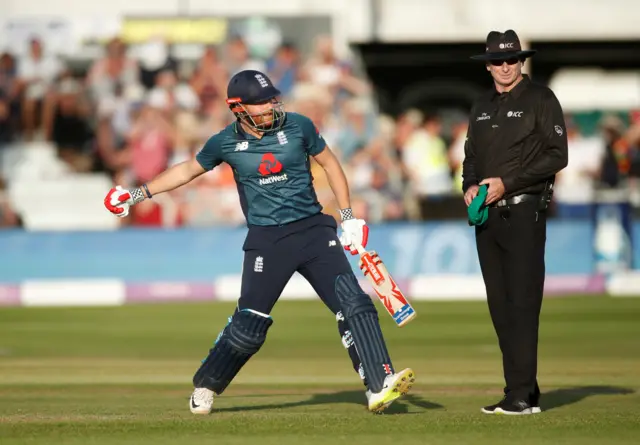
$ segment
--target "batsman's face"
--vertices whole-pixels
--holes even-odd
[[[268,131],[276,129],[282,125],[284,116],[284,105],[278,98],[274,98],[263,103],[240,105],[243,111],[239,115],[245,124],[257,131]]]
[[[267,127],[273,123],[274,117],[273,109],[274,109],[274,101],[269,101],[261,104],[245,105],[248,114],[253,120],[256,125],[262,127]]]
[[[491,74],[495,82],[502,87],[507,88],[515,83],[521,77],[522,63],[517,57],[516,59],[502,60],[491,61],[491,62],[487,64],[487,69]]]

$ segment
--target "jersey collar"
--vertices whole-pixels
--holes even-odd
[[[252,135],[244,131],[239,121],[237,120],[236,120],[233,125],[233,130],[236,136],[236,139],[241,140],[259,140],[259,139]]]

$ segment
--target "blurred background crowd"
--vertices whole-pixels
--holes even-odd
[[[9,51],[0,55],[0,151],[16,144],[41,142],[53,145],[62,173],[78,175],[102,172],[114,183],[129,188],[145,182],[172,165],[194,156],[206,139],[234,120],[224,101],[229,77],[243,69],[264,70],[282,91],[286,109],[310,116],[342,161],[351,185],[355,213],[371,222],[465,218],[460,186],[468,115],[442,115],[438,109],[403,109],[393,115],[380,112],[374,89],[353,57],[337,53],[330,35],[317,35],[310,51],[302,51],[295,42],[283,42],[268,53],[257,54],[241,33],[229,37],[222,45],[201,46],[197,57],[187,61],[175,56],[170,45],[162,39],[153,39],[133,50],[117,37],[103,45],[102,54],[81,70],[47,50],[47,42],[35,35],[28,41],[28,50],[18,55]],[[569,143],[569,166],[558,176],[553,215],[559,218],[588,218],[597,189],[626,187],[634,192],[636,178],[640,177],[640,116],[634,109],[626,115],[612,114],[599,117],[594,130],[587,135],[571,114],[566,115]],[[120,224],[142,226],[193,227],[244,224],[232,173],[228,165],[222,165],[184,187],[140,204]],[[20,210],[7,191],[10,179],[0,177],[0,227],[21,226],[22,222]],[[338,216],[335,202],[323,172],[314,163],[313,170],[318,197],[328,213]],[[479,67],[477,76],[489,76]]]

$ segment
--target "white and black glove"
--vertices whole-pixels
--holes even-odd
[[[342,232],[340,239],[341,244],[344,246],[345,250],[349,250],[352,255],[358,254],[357,246],[366,247],[368,240],[368,235],[369,229],[364,220],[354,218],[352,210],[350,208],[340,210],[342,222],[341,224]]]
[[[119,217],[126,217],[129,213],[130,206],[134,205],[144,200],[145,198],[144,194],[140,188],[130,190],[124,189],[120,186],[117,186],[109,191],[104,200],[105,207],[113,214]]]

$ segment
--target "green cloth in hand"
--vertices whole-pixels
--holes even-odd
[[[479,190],[477,195],[470,204],[467,209],[468,215],[469,225],[476,225],[481,226],[487,221],[488,217],[488,208],[485,204],[485,200],[487,195],[488,188],[486,184],[479,187]]]

